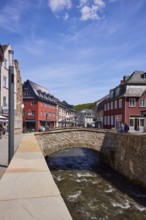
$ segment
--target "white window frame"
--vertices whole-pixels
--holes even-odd
[[[140,99],[139,102],[139,107],[145,107],[145,99]]]
[[[106,122],[106,116],[104,116],[104,125],[108,124]]]
[[[107,116],[107,125],[110,125],[110,116]]]
[[[3,75],[3,87],[6,87],[7,89],[7,77]]]
[[[107,103],[107,110],[109,110],[109,103]]]
[[[113,116],[111,116],[111,125],[115,124],[114,123]]]
[[[110,108],[113,109],[113,102],[110,103]]]
[[[3,96],[3,107],[6,107],[7,105],[7,97],[5,96]]]
[[[136,107],[136,98],[129,98],[129,107],[134,107],[132,108]]]
[[[117,100],[115,100],[114,103],[114,109],[117,109]]]
[[[119,108],[122,108],[122,99],[119,99]]]

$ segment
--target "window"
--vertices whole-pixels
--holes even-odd
[[[145,107],[145,100],[144,99],[140,99],[139,102],[139,106],[141,107]]]
[[[106,112],[106,104],[104,104],[104,109]]]
[[[4,67],[7,68],[7,59],[4,59]]]
[[[117,109],[117,100],[115,100],[114,103],[114,108]]]
[[[7,97],[5,96],[3,96],[3,107],[6,107],[7,105]]]
[[[111,116],[111,125],[113,125],[113,116]]]
[[[111,102],[110,105],[111,109],[113,109],[113,102]]]
[[[107,110],[109,110],[109,103],[107,103]]]
[[[130,119],[130,126],[133,127],[134,125],[134,119]]]
[[[107,125],[110,125],[110,116],[107,116]]]
[[[114,92],[114,90],[111,90],[110,93],[110,98],[113,98]]]
[[[136,105],[136,99],[134,98],[129,98],[129,107],[135,107]]]
[[[122,99],[119,99],[119,108],[122,108]]]
[[[35,101],[33,99],[31,102],[32,107],[33,106],[35,105]]]
[[[104,125],[106,125],[106,116],[104,116]]]
[[[139,123],[141,127],[144,127],[144,119],[140,119],[140,123]]]
[[[31,115],[35,115],[35,111],[33,109],[31,112]]]
[[[116,96],[118,96],[120,92],[120,88],[118,88],[120,87],[116,88],[115,93]]]
[[[5,76],[3,76],[3,86],[6,87],[7,87],[7,77]]]

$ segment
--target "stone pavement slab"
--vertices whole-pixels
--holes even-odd
[[[60,195],[55,197],[51,196],[53,197],[47,197],[37,198],[18,200],[13,200],[0,202],[0,219],[3,220],[72,220],[71,216],[70,216],[66,207]]]

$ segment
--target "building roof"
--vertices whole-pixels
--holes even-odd
[[[146,84],[146,79],[144,75],[145,74],[146,74],[144,71],[136,71],[132,73],[125,81],[126,84]]]
[[[3,50],[3,52],[5,52],[9,45],[9,44],[5,45],[1,45]]]
[[[3,49],[1,45],[0,46],[0,60],[2,63],[3,59]]]
[[[83,114],[90,117],[94,117],[95,115],[95,111],[91,109],[85,109],[81,110],[78,114]]]
[[[144,86],[127,86],[126,88],[126,92],[124,94],[125,97],[141,97],[143,93],[144,93],[146,89],[146,85]]]
[[[39,92],[49,94],[49,90],[33,82],[29,80],[28,81],[36,95],[39,95]]]
[[[33,92],[37,98],[42,100],[46,102],[49,102],[56,105],[56,101],[54,97],[55,96],[52,96],[49,92],[49,90],[29,80],[28,80],[24,82],[23,86],[23,90],[25,90],[26,86],[27,88],[28,83],[31,88]],[[24,98],[28,98],[28,96],[25,96],[23,95]]]

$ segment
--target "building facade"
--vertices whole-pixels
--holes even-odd
[[[23,104],[22,89],[22,81],[20,72],[19,68],[19,64],[17,60],[14,60],[14,65],[16,73],[16,104],[15,109],[16,107],[15,123],[15,132],[16,130],[18,134],[19,133],[22,132],[23,124],[22,115],[23,117],[23,106],[24,108]]]
[[[89,127],[95,127],[95,111],[90,109],[84,109],[80,111],[77,113],[77,119],[76,119],[78,126]]]
[[[3,118],[7,119],[7,124],[8,126],[9,112],[9,64],[10,62],[9,53],[12,49],[10,44],[6,44],[8,45],[1,45],[0,53],[3,52],[3,61],[0,66],[0,114]],[[15,133],[22,132],[22,90],[22,86],[20,72],[18,64],[18,61],[14,60],[13,64],[14,68],[14,125]],[[1,54],[0,56],[1,58]]]
[[[129,126],[129,130],[132,131],[139,131],[143,132],[144,131],[146,126],[144,116],[145,118],[146,112],[146,73],[142,71],[136,71],[129,76],[124,76],[123,79],[119,85],[113,89],[111,89],[109,94],[109,98],[104,101],[104,107],[103,111],[104,121],[104,128],[111,129],[109,128],[115,127],[118,131],[120,128],[122,123],[125,124],[125,123]]]
[[[48,128],[52,128],[56,126],[56,118],[57,104],[55,98],[51,95],[47,89],[29,80],[28,80],[24,82],[23,87],[23,101],[24,105],[23,118],[23,125],[24,129],[29,129],[38,131],[39,130],[45,130]]]

